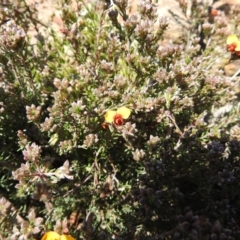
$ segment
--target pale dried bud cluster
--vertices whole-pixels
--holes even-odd
[[[17,134],[17,135],[19,139],[18,144],[19,144],[21,148],[26,148],[24,147],[28,144],[28,140],[26,135],[20,130],[19,130]]]
[[[23,150],[24,160],[29,161],[35,162],[39,160],[41,152],[41,147],[37,145],[35,144],[37,143],[33,143],[30,145],[28,144],[25,148],[25,150]]]
[[[60,141],[59,146],[61,150],[62,153],[68,152],[72,150],[73,149],[73,145],[72,140],[63,140],[65,141]]]
[[[121,130],[123,134],[127,136],[127,135],[131,136],[135,136],[135,135],[138,131],[136,127],[136,126],[135,122],[133,125],[131,122],[126,122],[124,126],[121,127]]]
[[[100,65],[101,69],[107,72],[107,73],[111,73],[114,69],[113,63],[111,62],[107,62],[106,60],[102,60],[100,63]]]
[[[205,80],[206,84],[208,84],[209,88],[213,90],[217,89],[219,85],[221,85],[223,82],[223,78],[219,76],[209,76],[211,77],[207,77]]]
[[[73,178],[73,175],[70,174],[70,164],[68,160],[66,160],[63,165],[63,166],[58,168],[55,172],[54,174],[58,179],[62,179],[66,178],[70,180],[73,180],[74,176]],[[54,181],[57,182],[57,181],[58,180]]]
[[[105,182],[103,183],[99,183],[98,187],[99,187],[100,198],[110,197],[109,196],[111,195],[114,188],[114,184],[112,176],[108,176]]]
[[[4,70],[0,65],[0,81],[1,85],[0,86],[3,87],[1,86],[3,81],[4,81],[5,77]]]
[[[36,107],[33,103],[31,106],[26,106],[26,108],[27,118],[31,121],[35,121],[39,118],[41,111],[41,106]]]
[[[240,127],[237,125],[233,126],[230,130],[230,132],[231,138],[236,140],[240,141]]]
[[[0,102],[0,113],[3,113],[4,111],[4,103],[2,102]]]
[[[53,94],[55,101],[54,105],[53,106],[48,108],[47,110],[49,111],[50,115],[50,117],[63,117],[64,113],[63,115],[64,111],[63,111],[65,108],[67,103],[63,100],[65,100],[64,98],[66,94],[65,94],[60,91],[56,91],[58,92],[54,92]]]
[[[28,215],[28,221],[21,221],[21,223],[19,227],[14,226],[13,231],[13,233],[10,239],[13,240],[23,240],[30,239],[33,234],[37,234],[41,231],[42,227],[43,218],[37,217],[39,218],[36,218],[35,211],[34,209],[31,209]]]
[[[10,234],[8,239],[15,240],[23,239],[22,240],[30,239],[33,234],[37,234],[41,231],[42,227],[43,218],[37,217],[36,218],[35,209],[32,208],[28,210],[30,211],[24,220],[19,214],[18,211],[6,198],[2,197],[1,199],[0,197],[0,219],[2,223],[1,226],[1,234],[3,231],[3,229],[9,228],[9,220],[13,224],[12,231],[8,230],[11,235]]]
[[[171,59],[177,58],[180,54],[182,50],[181,46],[177,45],[170,44],[163,46],[159,46],[158,51],[157,49],[157,54],[160,58],[161,59],[163,60],[167,58],[173,58]]]
[[[179,6],[184,14],[186,15],[187,7],[188,9],[188,3],[190,3],[186,0],[177,0],[177,1],[179,4]]]
[[[35,186],[35,190],[33,194],[32,193],[32,198],[37,200],[45,202],[49,200],[50,198],[51,200],[52,195],[52,191],[50,187],[44,182],[36,182]]]
[[[53,82],[54,86],[59,90],[66,90],[69,86],[69,81],[65,78],[61,80],[57,78],[55,78]]]
[[[144,94],[138,94],[139,99],[138,100],[138,101],[135,106],[137,110],[139,110],[143,111],[143,110],[148,113],[149,112],[153,111],[154,109],[158,108],[158,105],[164,102],[164,99],[162,97],[156,98],[142,98],[140,97]]]
[[[158,24],[158,29],[159,35],[160,33],[163,34],[164,32],[164,30],[166,30],[169,24],[169,19],[166,17],[161,17],[160,19],[159,17]]]
[[[72,117],[76,119],[79,119],[83,113],[83,111],[86,107],[87,106],[83,104],[83,100],[81,99],[76,102],[74,102],[72,103],[70,109],[69,107],[69,111]]]
[[[92,76],[90,71],[88,70],[91,69],[90,63],[87,62],[83,64],[78,66],[76,70],[77,70],[77,72],[80,76],[83,81],[83,83],[84,85],[88,83],[90,80]]]
[[[64,118],[66,112],[71,112],[69,113],[73,116],[71,117],[77,117],[77,121],[81,115],[78,116],[79,111],[85,107],[79,105],[81,105],[81,99],[76,102],[71,103],[69,99],[71,95],[70,94],[77,89],[81,88],[79,81],[73,80],[69,81],[66,77],[61,80],[55,77],[54,81],[54,85],[57,89],[57,91],[53,92],[54,102],[54,103],[51,107],[47,108],[47,109],[49,113],[49,117],[46,117],[44,122],[40,125],[43,131],[49,131],[53,132],[59,127],[59,123],[64,122],[63,118]]]
[[[149,2],[143,1],[141,1],[139,5],[138,4],[140,15],[141,13],[142,17],[146,17],[150,19],[152,19],[156,18],[157,14],[157,6],[154,4]]]
[[[140,21],[141,17],[140,14],[136,13],[132,14],[124,23],[124,25],[129,33],[131,33],[136,27]]]
[[[211,24],[208,22],[207,22],[202,25],[203,31],[206,37],[208,37],[211,33],[213,29],[213,24]]]
[[[138,38],[141,39],[147,39],[152,33],[154,31],[152,22],[149,20],[145,20],[141,19],[139,23],[137,25],[135,29],[135,33]]]
[[[133,157],[133,159],[137,161],[139,161],[143,159],[145,155],[146,154],[144,150],[142,149],[138,150],[140,149],[136,149],[133,153],[132,151]]]
[[[25,40],[26,34],[24,30],[18,26],[16,24],[13,20],[10,20],[5,23],[6,24],[1,24],[0,27],[0,46],[4,46],[7,49],[16,48]]]
[[[119,97],[120,93],[117,91],[110,91],[112,92],[108,92],[110,93],[108,94],[110,98],[111,96],[111,99],[117,99]]]
[[[44,123],[40,124],[41,127],[43,131],[44,131],[55,130],[53,129],[55,128],[51,129],[54,123],[54,118],[52,117],[48,117],[50,118],[45,118],[45,119]]]
[[[9,210],[11,206],[11,203],[8,201],[3,197],[1,197],[0,200],[0,216],[3,216],[1,215],[5,216]]]
[[[223,28],[227,27],[228,23],[228,21],[224,13],[225,12],[219,12],[219,14],[215,17],[214,21],[218,28],[222,28],[225,27]]]
[[[61,167],[57,168],[54,172],[44,172],[40,173],[44,176],[44,178],[48,177],[48,178],[52,185],[58,182],[62,179],[66,179],[73,180],[74,176],[70,174],[70,164],[68,160],[66,160]],[[51,195],[47,194],[49,195],[45,197],[50,197]]]
[[[30,165],[28,161],[26,164],[21,164],[21,167],[12,172],[13,177],[15,180],[19,180],[22,182],[16,186],[17,189],[19,185],[19,188],[21,184],[22,186],[25,182],[26,181],[22,179],[25,179],[26,175],[27,177],[31,171],[30,170]]]
[[[84,146],[88,148],[92,146],[99,141],[97,134],[90,134],[86,136],[84,141],[83,144]]]
[[[118,36],[114,33],[110,33],[109,36],[108,42],[109,40],[109,42],[107,50],[107,54],[109,57],[113,56],[111,57],[117,56],[114,54],[122,52],[121,51],[121,47],[120,49],[121,43],[121,42]]]
[[[114,88],[113,84],[111,82],[107,82],[103,85],[99,85],[97,88],[93,89],[94,94],[95,94],[100,97],[103,97],[109,95],[109,94],[115,97],[115,95],[118,95],[119,93],[115,91],[115,92],[111,89]]]
[[[64,234],[68,234],[68,222],[66,218],[62,219],[64,220],[57,220],[55,225],[54,227],[54,231],[56,232],[60,232],[60,233],[62,232]]]
[[[30,209],[30,211],[28,215],[29,224],[28,229],[30,228],[31,229],[30,232],[34,234],[36,234],[40,232],[42,221],[43,223],[43,218],[37,217],[36,216],[35,210],[33,209],[34,208]]]
[[[190,108],[194,106],[193,100],[189,97],[185,96],[181,99],[178,100],[180,101],[174,101],[177,103],[181,106],[182,109],[186,108]]]
[[[160,68],[155,72],[154,76],[153,76],[156,81],[161,84],[162,83],[163,83],[168,81],[168,77],[167,72],[165,68]]]
[[[78,35],[78,30],[79,26],[77,25],[80,25],[76,22],[72,24],[70,28],[70,30],[69,30],[66,28],[61,28],[60,31],[66,36],[66,40],[67,39],[70,41],[74,40],[76,37],[80,37]]]
[[[150,135],[150,138],[147,142],[148,145],[152,147],[156,146],[159,142],[160,140],[161,139],[157,136]]]
[[[225,28],[221,28],[217,29],[216,34],[219,34],[220,36],[224,36],[224,37],[229,35],[230,33],[229,29],[226,27]]]
[[[228,23],[228,21],[224,13],[225,12],[219,12],[219,14],[214,18],[214,22],[216,26],[216,35],[224,36],[225,37],[230,34]]]
[[[235,4],[237,5],[233,5],[230,13],[233,17],[236,23],[238,23],[240,20],[240,4]]]

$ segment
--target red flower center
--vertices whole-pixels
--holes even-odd
[[[108,124],[104,122],[103,124],[102,122],[102,126],[105,130],[106,129],[108,128]]]
[[[211,11],[211,15],[216,16],[218,15],[218,11],[216,9],[212,9]]]
[[[114,123],[119,126],[122,125],[123,125],[124,121],[121,114],[116,114],[114,117]]]
[[[235,49],[237,45],[236,43],[230,43],[232,44],[228,44],[227,47],[227,51],[234,53]]]

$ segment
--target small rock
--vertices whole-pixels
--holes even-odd
[[[225,64],[224,71],[227,76],[231,76],[235,74],[236,72],[240,70],[240,59],[236,59],[238,60],[234,60],[230,62],[226,65]]]

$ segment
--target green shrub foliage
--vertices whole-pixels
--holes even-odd
[[[176,42],[165,37],[165,31],[169,30],[168,19],[157,15],[157,4],[152,1],[140,1],[136,12],[129,12],[128,0],[100,1],[79,1],[73,6],[66,0],[59,3],[64,27],[58,31],[53,31],[37,19],[35,9],[22,0],[0,7],[0,156],[0,239],[40,239],[46,231],[53,230],[59,233],[66,232],[78,239],[223,239],[237,239],[240,233],[239,215],[240,211],[239,180],[240,135],[239,118],[239,78],[237,73],[231,77],[224,76],[223,64],[235,57],[226,51],[226,39],[229,34],[239,34],[239,29],[231,31],[240,17],[240,8],[236,6],[227,17],[219,9],[217,16],[212,16],[202,1],[193,1],[190,10],[186,1],[179,1],[183,12],[189,19],[187,34]],[[106,111],[119,109],[123,105],[131,110],[131,115],[121,124],[105,123]],[[35,41],[27,34],[30,28],[36,31]]]

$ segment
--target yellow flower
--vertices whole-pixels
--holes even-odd
[[[57,233],[53,231],[48,231],[50,232],[45,233],[41,240],[76,240],[76,239],[69,235],[60,235]]]
[[[124,106],[120,108],[116,111],[110,110],[106,112],[105,117],[105,122],[110,123],[114,122],[117,125],[122,125],[124,121],[123,120],[123,119],[127,119],[130,115],[131,114],[131,110],[128,108]]]
[[[237,42],[239,42],[239,41],[236,35],[231,35],[229,36],[228,37],[226,42],[227,44],[227,51],[234,53],[235,51],[236,45],[237,47]]]
[[[234,43],[238,41],[238,37],[235,35],[230,35],[229,37],[228,35],[227,41],[227,45]]]
[[[238,56],[240,56],[240,41],[237,41],[236,44],[235,50],[235,54]]]

